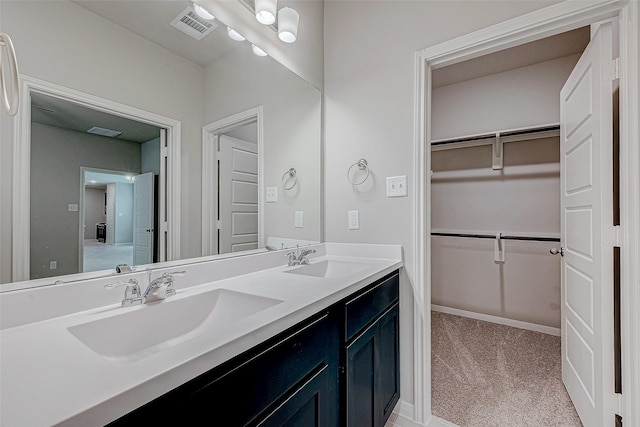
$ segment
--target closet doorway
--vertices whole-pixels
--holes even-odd
[[[586,27],[434,70],[431,83],[431,270],[432,346],[432,413],[461,426],[526,425],[582,426],[578,413],[586,425],[601,425],[606,412],[597,396],[614,376],[595,372],[593,367],[614,361],[598,341],[613,335],[605,312],[599,308],[602,278],[610,273],[596,228],[608,220],[604,205],[612,212],[613,200],[601,199],[600,186],[613,181],[613,164],[599,164],[611,148],[610,138],[599,148],[598,135],[613,134],[611,120],[606,121],[610,131],[602,131],[590,116],[597,116],[597,104],[590,104],[587,87],[591,81],[589,58],[612,57],[612,24]],[[608,106],[602,110],[611,113],[615,83],[609,82]],[[598,53],[603,44],[608,46],[603,54]],[[584,110],[592,105],[595,111]]]

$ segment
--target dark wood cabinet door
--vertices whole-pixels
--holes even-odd
[[[363,331],[346,349],[345,383],[346,409],[346,426],[351,427],[382,427],[386,422],[399,398],[399,383],[398,320],[399,312],[397,302],[381,316],[378,320]]]
[[[334,385],[336,380],[334,371],[327,365],[323,365],[311,378],[295,391],[283,402],[256,425],[260,427],[335,427],[339,426],[337,394]]]

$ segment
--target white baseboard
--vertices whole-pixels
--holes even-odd
[[[428,427],[459,427],[458,425],[448,421],[435,416],[432,416],[430,421],[427,426]]]
[[[432,415],[426,423],[420,423],[414,420],[414,406],[401,400],[394,410],[393,413],[385,425],[385,427],[460,427],[455,424]]]
[[[419,423],[414,420],[414,413],[415,415],[414,405],[410,404],[405,401],[401,399],[396,405],[389,419],[385,425],[385,427],[426,427],[426,424]]]
[[[432,304],[431,307],[432,311],[435,311],[474,319],[518,328],[547,334],[555,336],[561,336],[561,329],[527,322],[484,314],[458,309]]]

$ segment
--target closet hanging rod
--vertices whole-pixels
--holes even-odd
[[[531,139],[539,137],[552,136],[559,134],[560,126],[559,124],[553,124],[531,128],[527,128],[512,130],[500,131],[492,133],[473,135],[463,137],[442,139],[430,141],[432,148],[449,144],[464,143],[487,140],[486,143],[494,139],[498,136],[505,142],[529,139],[528,136],[531,136]],[[548,135],[536,135],[538,134],[550,134]]]
[[[432,237],[433,236],[458,237],[469,238],[490,239],[495,240],[497,235],[485,234],[461,233],[443,232],[431,232]],[[506,240],[532,241],[551,242],[560,242],[560,238],[549,237],[529,236],[515,236],[511,235],[501,234],[500,238]]]

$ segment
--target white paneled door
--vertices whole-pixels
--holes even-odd
[[[609,71],[612,63],[612,26],[608,23],[600,26],[561,91],[561,226],[563,252],[562,277],[562,375],[565,386],[585,427],[614,426],[613,408],[609,403],[614,400],[613,377],[613,250],[610,237],[613,223],[612,174],[612,83]]]
[[[219,253],[226,253],[258,248],[258,163],[257,144],[224,135],[219,137],[219,225]]]
[[[153,262],[153,243],[154,221],[154,192],[153,188],[154,180],[154,174],[151,172],[134,176],[133,191],[134,203],[133,214],[134,218],[133,225],[133,265],[138,265],[149,264]]]

